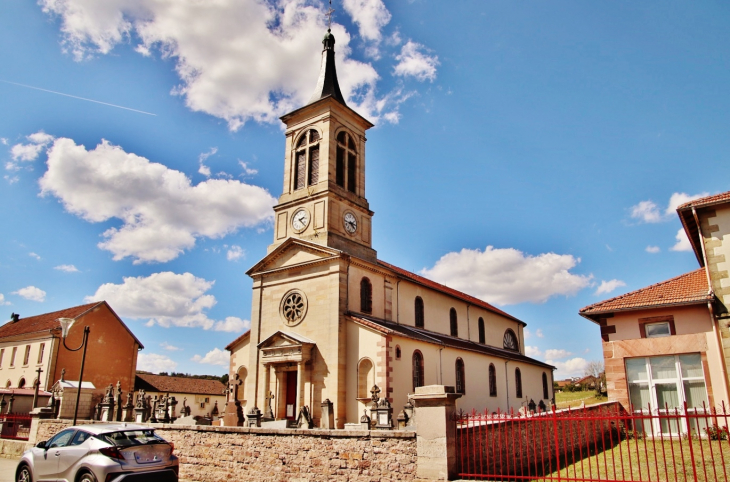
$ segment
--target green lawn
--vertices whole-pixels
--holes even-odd
[[[608,401],[606,397],[596,397],[595,391],[591,390],[570,392],[565,391],[561,392],[555,392],[556,405],[558,409],[562,409],[570,407],[576,407],[580,406],[581,402],[585,402],[585,405],[590,405]]]

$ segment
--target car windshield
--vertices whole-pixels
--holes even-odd
[[[157,436],[153,430],[127,430],[125,431],[114,432],[96,435],[96,437],[112,445],[125,447],[130,446],[167,443],[165,440]]]

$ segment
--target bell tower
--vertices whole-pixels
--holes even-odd
[[[324,37],[320,72],[314,94],[306,105],[281,117],[286,126],[285,162],[283,192],[275,209],[274,243],[268,247],[270,252],[287,239],[294,237],[330,247],[364,259],[374,261],[377,253],[371,247],[371,221],[373,214],[365,197],[365,131],[374,125],[348,107],[339,87],[335,66],[334,37],[329,29]]]

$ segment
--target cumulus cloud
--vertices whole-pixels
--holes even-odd
[[[5,305],[10,305],[11,303],[6,301],[4,296],[1,292],[0,294],[0,306]]]
[[[680,228],[677,233],[675,237],[677,243],[670,248],[671,251],[692,251],[692,247],[684,229]]]
[[[251,324],[249,320],[245,320],[235,317],[228,317],[224,320],[216,322],[213,328],[215,331],[232,332],[236,332],[240,333],[249,330]]]
[[[201,153],[198,158],[199,162],[199,168],[198,172],[203,175],[207,177],[211,177],[211,171],[209,167],[205,165],[205,161],[211,156],[217,153],[217,147],[212,147],[211,150],[205,153]]]
[[[206,356],[201,356],[197,354],[192,357],[191,360],[198,363],[215,365],[224,366],[228,366],[230,362],[230,357],[228,353],[224,351],[217,348],[215,348],[204,355]]]
[[[650,245],[646,247],[645,251],[649,253],[654,254],[658,253],[662,250],[657,246]]]
[[[650,200],[646,201],[642,201],[631,207],[631,217],[646,223],[655,223],[663,221],[664,219],[657,205],[653,201]]]
[[[248,163],[238,160],[239,164],[241,167],[243,172],[243,176],[252,176],[257,174],[258,170],[253,168],[249,168]]]
[[[612,292],[619,287],[626,286],[626,283],[617,279],[613,279],[608,281],[602,280],[599,286],[595,292],[596,295],[604,294]]]
[[[115,309],[120,316],[136,319],[147,319],[150,325],[157,324],[164,327],[178,326],[183,327],[199,327],[207,330],[214,328],[216,322],[207,316],[206,311],[214,306],[217,302],[214,296],[207,293],[215,282],[196,277],[190,273],[177,274],[170,272],[160,272],[144,277],[125,277],[122,284],[107,283],[100,286],[94,295],[86,297],[86,301],[105,300]]]
[[[543,333],[541,329],[537,329],[535,333],[535,335],[539,338],[543,338]]]
[[[27,254],[29,255],[29,256],[39,261],[42,259],[41,256],[34,252],[31,252]]]
[[[561,359],[566,358],[572,355],[572,353],[566,350],[562,349],[549,349],[545,351],[545,357],[548,359],[557,360]]]
[[[234,245],[230,247],[230,248],[227,252],[227,260],[232,261],[237,261],[245,256],[245,252],[240,246]]]
[[[425,47],[418,43],[409,40],[402,48],[400,54],[395,57],[398,62],[394,68],[394,75],[404,77],[411,76],[420,81],[428,80],[433,81],[436,76],[436,70],[439,63],[437,56],[424,53]]]
[[[137,360],[137,369],[154,373],[174,371],[179,364],[165,355],[155,354],[147,354],[143,352],[139,352]]]
[[[45,302],[46,292],[36,287],[31,285],[13,292],[11,294],[17,295],[27,300],[39,302]]]
[[[663,211],[656,203],[651,200],[642,201],[631,207],[631,217],[645,223],[657,223],[667,221],[673,219],[676,214],[676,208],[680,205],[695,199],[708,196],[710,193],[704,192],[693,195],[685,193],[678,193],[676,192],[671,195],[666,208]]]
[[[55,270],[57,270],[69,273],[78,272],[79,270],[73,265],[71,265],[65,264],[54,267]]]
[[[162,57],[173,59],[180,83],[172,93],[182,96],[188,108],[224,119],[233,131],[248,121],[278,123],[278,116],[304,104],[312,93],[319,66],[321,38],[325,29],[324,3],[301,0],[281,0],[266,2],[258,0],[222,0],[214,2],[182,2],[175,0],[146,1],[142,0],[39,0],[45,12],[59,17],[65,50],[79,60],[110,52],[117,44],[135,39],[137,52],[146,57],[158,51]],[[351,55],[351,36],[342,25],[332,24],[332,30],[337,40],[338,72],[343,93],[356,110],[377,122],[377,117],[362,104],[362,96],[375,91],[379,75],[371,64],[354,60]],[[369,44],[381,37],[381,28],[389,22],[390,15],[381,0],[347,0],[345,8],[358,26],[361,35]]]
[[[525,348],[525,354],[529,357],[537,358],[543,356],[543,352],[540,351],[538,347],[534,346],[530,346],[526,345]]]
[[[115,261],[131,256],[135,263],[170,261],[194,246],[198,237],[219,238],[244,227],[252,227],[270,221],[276,199],[263,188],[228,179],[209,179],[194,186],[185,174],[131,153],[104,140],[94,149],[89,151],[82,145],[77,145],[72,139],[58,138],[48,152],[48,169],[40,180],[41,194],[57,196],[68,211],[90,222],[101,222],[116,218],[122,221],[121,227],[112,227],[103,233],[104,240],[97,246],[111,252]]]
[[[160,343],[160,346],[164,349],[168,351],[179,351],[183,349],[169,344],[167,341]]]
[[[702,193],[691,195],[684,193],[673,193],[670,198],[665,214],[673,217],[676,213],[676,209],[681,205],[690,201],[704,197],[709,196],[709,192],[702,192]]]
[[[570,272],[581,260],[570,255],[560,255],[553,253],[546,253],[535,256],[527,255],[513,248],[496,249],[488,245],[484,251],[468,249],[446,254],[431,268],[423,269],[421,274],[438,282],[470,294],[488,302],[504,305],[526,302],[539,303],[545,302],[551,297],[561,295],[573,295],[591,284],[591,277]]]
[[[556,367],[555,379],[562,379],[570,377],[582,376],[584,374],[588,361],[580,356],[563,361],[559,361],[548,359],[545,362]]]
[[[26,144],[19,143],[12,146],[10,152],[12,160],[5,165],[7,170],[16,170],[20,169],[20,162],[31,162],[37,159],[42,151],[54,138],[50,135],[42,131],[39,131],[26,137],[30,142]]]

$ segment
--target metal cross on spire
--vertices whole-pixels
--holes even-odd
[[[335,11],[336,10],[332,8],[332,0],[329,0],[329,8],[325,15],[328,19],[328,30],[331,29],[332,16]]]

